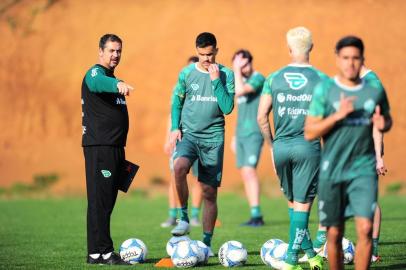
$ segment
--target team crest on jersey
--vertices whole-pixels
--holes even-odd
[[[93,68],[91,72],[91,77],[95,77],[97,74],[97,68]]]
[[[286,107],[279,107],[278,110],[278,114],[280,117],[284,117],[282,116],[284,115],[286,111]]]
[[[340,101],[335,101],[333,104],[334,109],[337,111],[339,110],[340,106]]]
[[[306,77],[303,74],[299,73],[284,73],[284,77],[290,88],[294,90],[298,90],[302,88],[306,85],[308,81]]]
[[[367,99],[369,100],[365,101],[363,108],[364,106],[364,110],[365,110],[370,113],[373,113],[375,109],[375,105],[376,105],[374,100],[372,99]]]
[[[199,85],[194,83],[193,83],[190,85],[193,91],[197,91],[199,89]]]

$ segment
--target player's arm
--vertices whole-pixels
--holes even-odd
[[[257,121],[264,139],[270,146],[272,149],[272,144],[273,138],[270,126],[269,120],[269,116],[270,112],[272,109],[272,99],[271,95],[267,94],[262,94],[260,100],[257,116]]]
[[[355,97],[345,97],[344,94],[341,94],[340,99],[340,105],[339,110],[329,116],[325,117],[325,108],[326,102],[325,95],[321,84],[315,90],[312,101],[309,108],[308,114],[305,121],[304,132],[304,136],[306,140],[313,140],[321,137],[328,133],[335,125],[338,122],[342,120],[349,114],[354,111],[353,102],[355,99]]]
[[[234,58],[233,62],[233,66],[235,85],[235,94],[237,97],[245,95],[249,93],[255,92],[255,88],[251,85],[248,83],[244,83],[243,77],[241,69],[248,63],[248,59],[246,58],[242,58],[242,55],[238,55]]]
[[[384,176],[387,172],[387,170],[384,163],[383,156],[383,133],[381,132],[374,125],[373,130],[373,137],[374,145],[376,160],[376,170],[378,175],[382,175]]]
[[[231,74],[226,74],[226,85],[224,86],[220,78],[220,72],[219,68],[217,64],[211,64],[208,69],[210,75],[211,81],[212,86],[214,91],[214,95],[216,96],[218,105],[219,105],[221,111],[226,115],[231,113],[234,107],[234,76]]]
[[[171,126],[170,131],[171,131],[169,140],[170,142],[170,147],[173,149],[175,146],[177,141],[181,139],[180,122],[181,118],[181,114],[184,102],[186,91],[185,74],[183,70],[179,76],[178,81],[174,89],[172,97],[171,114]]]
[[[130,90],[133,90],[133,87],[115,78],[110,77],[106,76],[104,69],[96,67],[94,67],[87,72],[85,79],[86,84],[91,92],[96,93],[104,93],[102,92],[111,93],[119,93],[124,95],[128,95]]]

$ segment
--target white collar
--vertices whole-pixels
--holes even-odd
[[[363,79],[361,79],[361,83],[357,85],[353,86],[348,86],[343,84],[339,81],[338,76],[335,76],[334,79],[335,83],[341,88],[348,91],[358,91],[363,88],[363,87],[365,83]]]

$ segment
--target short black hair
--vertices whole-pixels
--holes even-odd
[[[253,59],[253,57],[249,50],[243,49],[241,49],[239,50],[238,51],[234,53],[232,60],[234,60],[237,55],[241,54],[243,58],[248,59],[248,62],[251,63]]]
[[[198,35],[196,39],[196,47],[199,48],[204,48],[210,46],[212,46],[216,48],[217,42],[216,38],[214,35],[214,34],[207,32],[203,32]]]
[[[113,34],[104,34],[100,39],[99,44],[99,48],[103,50],[105,46],[105,45],[108,41],[117,42],[121,44],[122,44],[122,40],[117,35]]]
[[[190,63],[195,63],[199,61],[199,58],[196,56],[191,56],[189,57],[187,62]]]
[[[341,49],[345,47],[355,47],[359,49],[362,56],[364,55],[364,46],[363,42],[359,37],[350,35],[342,38],[337,42],[336,47],[335,49],[337,54],[338,54]]]

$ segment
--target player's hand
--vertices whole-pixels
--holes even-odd
[[[131,90],[135,89],[134,88],[128,84],[125,83],[121,81],[117,83],[118,92],[122,95],[127,96],[129,96]]]
[[[355,101],[356,97],[354,96],[344,97],[346,96],[342,93],[341,92],[340,101],[340,105],[339,109],[336,113],[336,120],[338,121],[343,119],[348,115],[354,111],[354,107],[353,102]]]
[[[384,129],[385,125],[385,120],[384,116],[382,116],[380,111],[380,107],[379,105],[375,107],[375,112],[372,117],[372,122],[375,128],[376,128],[380,131]]]
[[[208,67],[209,76],[210,74],[210,79],[213,81],[219,78],[220,77],[220,73],[219,68],[217,64],[210,64],[209,69]]]
[[[169,142],[171,150],[175,148],[177,141],[181,141],[182,137],[181,131],[179,130],[175,130],[170,133]]]
[[[234,135],[231,140],[230,147],[231,150],[235,155],[236,151],[236,138]]]
[[[376,160],[376,171],[378,175],[380,175],[385,176],[388,170],[387,169],[385,165],[384,166],[384,161],[382,157],[377,157]]]
[[[240,72],[243,67],[248,63],[248,58],[243,58],[243,55],[241,54],[237,54],[239,55],[236,55],[233,61],[233,70],[236,72]]]

